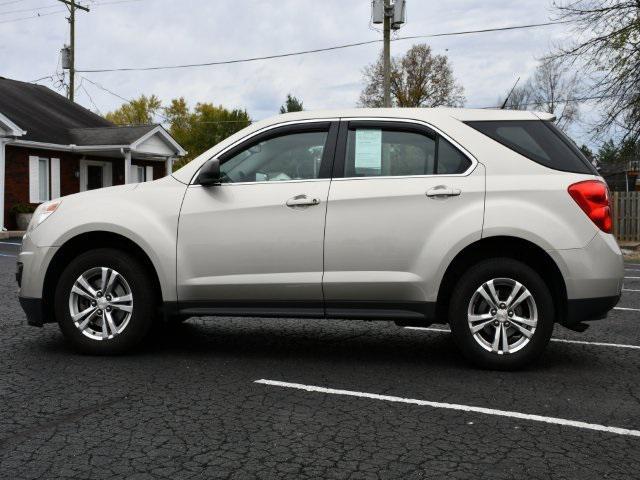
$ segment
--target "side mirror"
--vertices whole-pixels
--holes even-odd
[[[213,158],[206,163],[201,169],[196,179],[196,183],[206,187],[221,184],[220,179],[221,177],[220,172],[220,168],[219,159]]]

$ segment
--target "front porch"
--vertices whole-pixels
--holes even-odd
[[[73,143],[65,145],[23,140],[16,136],[0,138],[0,226],[0,230],[15,229],[16,223],[10,209],[17,204],[38,204],[52,199],[79,192],[116,185],[149,181],[171,174],[173,161],[186,153],[160,125],[150,126],[111,127],[70,130]]]

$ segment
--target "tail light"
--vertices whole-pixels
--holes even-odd
[[[608,188],[604,182],[595,180],[589,180],[573,184],[568,187],[568,192],[580,207],[596,226],[606,233],[611,233],[612,229],[612,223]]]

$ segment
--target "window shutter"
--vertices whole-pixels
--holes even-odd
[[[152,181],[153,179],[153,166],[147,166],[146,169],[146,181]]]
[[[104,174],[103,185],[104,187],[108,187],[113,185],[112,163],[110,162],[105,162],[103,169],[103,176]]]
[[[51,158],[50,161],[51,188],[51,199],[59,198],[61,195],[61,190],[60,167],[60,158]]]
[[[40,203],[39,194],[39,157],[35,156],[29,156],[29,203]]]

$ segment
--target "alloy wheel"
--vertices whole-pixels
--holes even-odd
[[[483,283],[474,293],[469,303],[467,316],[469,329],[475,341],[484,349],[499,355],[515,353],[523,348],[528,344],[535,333],[538,321],[538,312],[534,297],[526,287],[517,281],[509,278],[496,278]]]
[[[106,340],[111,339],[122,333],[130,322],[133,310],[133,297],[130,286],[124,277],[115,270],[107,267],[96,267],[88,270],[78,277],[73,286],[69,295],[69,312],[76,327],[86,336],[94,340]]]

